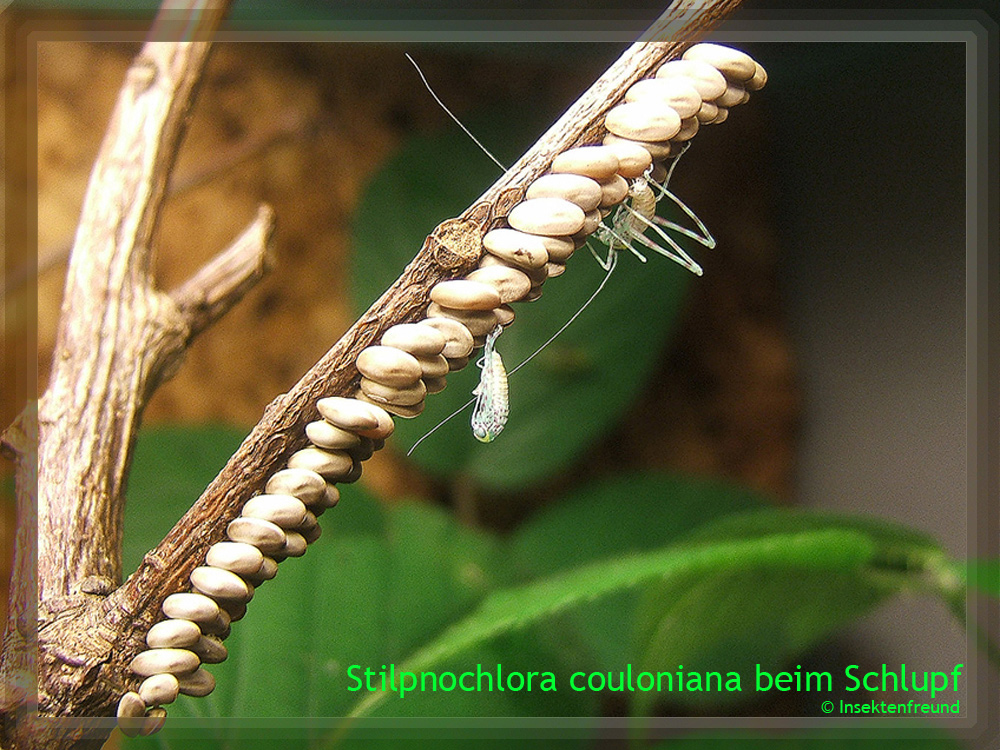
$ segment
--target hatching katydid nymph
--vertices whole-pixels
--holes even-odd
[[[612,217],[611,226],[602,224],[595,233],[598,240],[607,245],[609,252],[607,259],[602,259],[590,248],[599,264],[610,274],[618,249],[627,249],[644,263],[648,260],[632,243],[634,241],[676,262],[697,275],[702,275],[702,269],[665,230],[669,229],[689,238],[709,249],[715,248],[716,241],[702,221],[683,201],[668,189],[670,178],[680,158],[690,145],[686,143],[683,148],[674,158],[661,184],[651,177],[652,166],[643,176],[633,179],[629,185],[628,200],[618,207]],[[692,230],[656,215],[657,201],[667,197],[696,224],[698,231]],[[644,234],[651,228],[667,247],[661,246]]]
[[[482,358],[477,363],[481,370],[480,382],[472,392],[476,398],[471,423],[473,434],[476,439],[485,443],[492,442],[502,431],[508,419],[509,410],[507,374],[500,354],[495,348],[496,340],[503,331],[503,327],[499,325],[487,337]]]

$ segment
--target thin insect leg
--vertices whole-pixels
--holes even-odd
[[[433,90],[419,66],[409,53],[405,53],[406,58],[413,64],[425,86],[435,100],[442,108],[453,120],[473,141],[505,174],[508,170],[466,127],[451,111],[443,102]]]
[[[660,238],[674,250],[676,254],[660,246],[639,232],[635,233],[634,238],[642,244],[687,268],[697,275],[703,275],[701,267],[695,262],[690,257],[677,242],[655,223],[641,214],[626,206],[636,220],[640,222],[645,226],[654,230]]]
[[[716,240],[707,227],[694,212],[677,196],[672,192],[654,181],[649,182],[660,191],[661,196],[669,199],[676,205],[697,225],[699,233],[678,224],[658,216],[654,216],[651,220],[661,227],[673,230],[697,242],[708,249],[713,249],[716,245]]]
[[[691,142],[690,140],[683,143],[681,150],[672,158],[670,166],[662,183],[664,187],[669,184],[674,170],[681,157],[684,155],[691,146]]]
[[[611,264],[611,255],[617,251],[609,249],[609,251],[607,259],[602,258],[590,244],[589,240],[584,243],[588,249],[603,270],[607,271]]]
[[[690,142],[686,142],[681,150],[672,160],[664,180],[660,183],[646,175],[646,180],[659,194],[659,198],[667,198],[672,202],[695,223],[700,231],[700,234],[678,224],[658,216],[652,217],[652,221],[663,227],[673,230],[696,241],[709,249],[713,249],[716,245],[716,241],[706,226],[695,213],[676,195],[668,189],[673,173],[680,159],[690,146]]]
[[[508,372],[511,376],[529,362],[565,331],[594,300],[602,290],[610,278],[617,263],[618,255],[615,251],[610,257],[610,263],[604,278],[596,289],[587,300],[570,319],[565,322],[555,333],[523,361]]]
[[[620,234],[612,227],[602,224],[601,231],[606,235],[610,235],[613,240],[617,242],[617,246],[612,240],[605,240],[609,248],[609,253],[616,252],[616,248],[619,247],[627,249],[635,255],[640,261],[644,263],[648,262],[646,257],[634,247],[628,239]],[[634,210],[625,204],[622,204],[621,208],[634,213]],[[601,266],[607,270],[606,266],[602,262]],[[616,224],[619,222],[615,221],[612,223]],[[616,218],[618,214],[616,211]]]
[[[482,386],[482,381],[474,388],[473,393],[476,397],[474,407],[474,413],[481,410],[487,397],[486,393]]]

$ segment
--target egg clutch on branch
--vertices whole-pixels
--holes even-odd
[[[690,46],[681,59],[663,64],[652,78],[637,81],[606,115],[604,142],[570,149],[554,157],[550,173],[537,178],[507,216],[507,226],[490,230],[482,238],[483,253],[478,267],[464,278],[441,281],[431,289],[425,320],[391,326],[378,343],[363,350],[356,359],[361,388],[352,398],[330,397],[316,402],[321,419],[305,427],[311,445],[291,455],[286,468],[271,476],[262,494],[250,499],[227,528],[226,539],[211,546],[204,563],[191,571],[189,591],[169,595],[161,606],[164,618],[148,631],[145,649],[130,662],[139,687],[122,695],[117,712],[120,729],[129,736],[152,734],[164,725],[166,709],[179,695],[204,696],[212,692],[216,681],[202,665],[224,662],[230,625],[244,616],[257,587],[274,577],[282,560],[303,555],[322,532],[316,518],[339,502],[338,484],[358,480],[363,465],[394,431],[392,415],[409,418],[422,413],[426,396],[444,390],[447,373],[466,367],[474,350],[491,342],[516,316],[511,304],[539,299],[545,279],[563,274],[567,260],[603,225],[601,220],[630,199],[630,182],[668,174],[664,162],[677,156],[702,125],[724,123],[730,108],[744,102],[767,81],[766,71],[747,54],[716,44]],[[496,404],[490,417],[501,415]]]

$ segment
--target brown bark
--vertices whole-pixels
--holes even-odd
[[[622,98],[625,90],[710,28],[739,4],[738,0],[715,0],[705,3],[677,2],[670,12],[672,41],[634,44],[509,171],[460,216],[436,227],[405,272],[301,380],[267,407],[261,420],[202,496],[120,588],[123,490],[141,410],[156,386],[175,369],[191,339],[228,309],[263,272],[272,219],[266,208],[236,243],[188,282],[167,295],[155,288],[149,272],[152,242],[168,175],[183,129],[183,122],[208,52],[208,42],[148,43],[130,70],[92,176],[70,265],[51,383],[38,408],[37,599],[28,578],[14,581],[15,595],[5,641],[3,672],[7,684],[29,686],[31,644],[37,636],[38,712],[47,717],[110,716],[120,695],[137,683],[127,669],[168,594],[186,589],[188,576],[242,506],[305,440],[304,425],[316,418],[315,401],[321,397],[352,394],[357,387],[356,355],[391,325],[422,317],[433,284],[469,272],[479,260],[482,234],[500,223],[531,181],[547,169],[555,155],[575,145],[600,141],[605,112]],[[16,720],[33,698],[30,688],[9,695],[1,707],[3,747],[67,747],[100,741],[112,724],[101,720],[90,729],[98,739],[84,740],[85,728],[69,729]],[[19,489],[29,493],[32,433],[28,413],[4,441],[19,457]],[[22,515],[15,574],[24,574],[34,557],[31,512]],[[37,633],[32,633],[29,614],[37,600]],[[210,30],[222,11],[213,11],[205,21]]]

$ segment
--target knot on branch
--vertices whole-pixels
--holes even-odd
[[[506,226],[506,216],[514,207],[523,200],[527,189],[525,185],[520,185],[507,188],[500,191],[493,206],[491,218],[493,218],[490,228],[497,228],[502,226]]]
[[[425,247],[430,251],[432,260],[443,272],[463,270],[478,260],[481,254],[483,230],[476,222],[460,219],[448,219],[437,226],[428,239]]]

